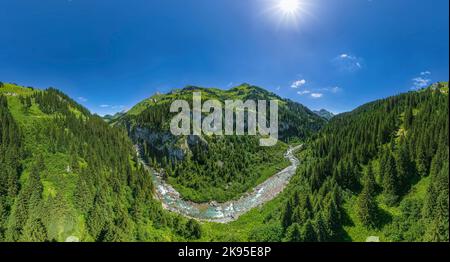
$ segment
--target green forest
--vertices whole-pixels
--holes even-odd
[[[440,84],[426,90],[395,96],[365,105],[350,113],[337,116],[315,137],[302,157],[308,159],[303,167],[298,170],[298,176],[293,183],[293,192],[284,205],[281,221],[285,239],[292,240],[320,241],[325,240],[344,240],[349,237],[346,228],[360,225],[361,229],[382,233],[385,239],[391,241],[448,241],[449,236],[448,221],[448,131],[448,85]],[[420,192],[416,186],[423,187],[424,192]],[[310,193],[305,197],[305,191]]]
[[[0,241],[208,241],[308,242],[351,241],[365,242],[371,236],[387,242],[449,241],[449,160],[448,83],[437,83],[427,88],[393,96],[363,105],[353,111],[335,116],[328,120],[319,116],[300,104],[280,97],[261,88],[245,84],[229,90],[210,89],[191,87],[175,90],[167,94],[157,94],[143,101],[124,114],[103,118],[93,114],[56,88],[43,90],[0,82]],[[280,141],[276,147],[259,148],[257,137],[240,136],[218,137],[173,137],[169,132],[170,103],[176,99],[192,99],[192,91],[202,91],[203,99],[276,99],[280,101]],[[223,202],[238,198],[289,164],[284,155],[288,147],[301,143],[306,146],[296,154],[301,163],[286,189],[276,198],[227,224],[198,221],[167,211],[155,197],[152,176],[140,163],[134,146],[138,144],[143,159],[153,168],[162,172],[165,178],[185,199],[201,203],[209,201]]]
[[[93,115],[58,90],[52,88],[42,91],[3,83],[0,93],[0,241],[65,241],[70,235],[81,241],[161,241],[195,239],[200,236],[199,223],[170,214],[162,209],[161,205],[153,197],[152,179],[137,162],[135,153],[130,141],[123,130],[111,127],[98,116]]]
[[[439,83],[426,89],[395,96],[364,105],[352,112],[336,116],[319,132],[308,140],[306,149],[298,154],[303,163],[287,189],[281,196],[254,212],[250,212],[238,221],[231,223],[236,232],[244,232],[230,235],[214,235],[219,239],[229,239],[237,241],[285,241],[304,242],[327,241],[366,241],[368,237],[377,237],[381,241],[436,242],[449,240],[448,184],[449,174],[448,159],[449,155],[448,134],[448,83]],[[211,234],[223,226],[209,225]]]

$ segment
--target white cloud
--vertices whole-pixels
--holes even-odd
[[[126,108],[126,106],[122,105],[115,105],[110,107],[113,109],[121,109],[122,110]]]
[[[363,59],[354,55],[353,55],[346,53],[342,53],[333,59],[333,62],[335,66],[339,68],[339,70],[347,72],[354,72],[358,71],[363,68]]]
[[[304,79],[300,79],[302,80],[297,80],[292,83],[291,88],[292,88],[296,89],[301,87],[305,85],[306,84],[306,80]]]
[[[126,110],[127,108],[126,106],[122,105],[115,105],[103,104],[98,106],[101,108],[109,108],[113,110]]]
[[[421,89],[426,87],[430,85],[431,81],[431,79],[429,79],[421,77],[417,77],[412,79],[413,83],[413,85],[412,89]]]
[[[79,98],[78,96],[78,100],[81,102],[86,102],[89,100],[87,98],[83,97],[80,96]]]
[[[416,90],[421,89],[427,87],[431,84],[432,80],[428,77],[430,77],[432,73],[429,71],[424,71],[420,73],[420,76],[413,78],[412,81],[413,87],[412,85],[411,89]]]
[[[310,94],[312,92],[308,90],[304,90],[302,91],[298,91],[297,94],[300,95]]]
[[[336,86],[332,86],[332,87],[319,88],[307,89],[303,89],[298,91],[297,94],[301,96],[305,95],[309,95],[310,97],[316,99],[321,98],[326,94],[324,93],[336,94],[342,91],[343,89],[340,87]]]

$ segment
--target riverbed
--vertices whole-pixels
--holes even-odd
[[[206,203],[197,203],[190,201],[184,200],[180,194],[171,185],[166,182],[160,174],[151,168],[140,158],[139,159],[146,169],[152,176],[155,188],[155,197],[162,202],[163,207],[168,210],[196,220],[221,223],[228,223],[237,219],[242,215],[254,208],[260,206],[273,199],[277,196],[285,189],[293,175],[294,175],[299,164],[299,160],[295,157],[294,153],[302,148],[303,144],[294,147],[290,147],[285,154],[285,157],[291,162],[290,166],[275,174],[261,184],[257,186],[237,200],[234,200],[223,203],[218,203],[213,201]]]

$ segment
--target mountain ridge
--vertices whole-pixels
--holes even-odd
[[[322,117],[328,120],[328,121],[332,119],[335,115],[332,113],[325,109],[320,109],[322,110],[314,110],[313,112]]]

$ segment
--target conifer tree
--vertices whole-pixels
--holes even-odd
[[[302,242],[316,242],[317,240],[317,238],[312,224],[310,220],[308,220],[303,226],[301,230],[301,236]]]
[[[27,222],[23,230],[23,235],[22,237],[24,241],[31,242],[42,242],[49,241],[47,233],[47,230],[45,226],[39,218],[30,218]]]
[[[287,230],[285,240],[287,242],[301,242],[302,240],[301,230],[302,230],[299,224],[297,223],[295,223],[293,224],[287,228]]]
[[[384,174],[382,175],[383,179],[383,192],[385,196],[385,200],[386,204],[391,205],[395,205],[398,201],[398,183],[397,170],[395,160],[391,152],[387,150],[386,165],[384,168]]]

